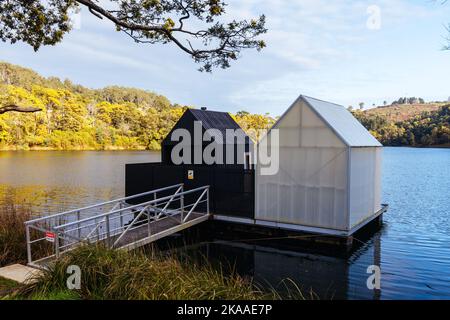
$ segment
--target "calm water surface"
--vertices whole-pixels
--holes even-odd
[[[348,299],[450,299],[450,149],[432,149],[386,148],[384,152],[383,175],[383,202],[390,203],[390,211],[385,215],[383,227],[368,239],[361,239],[364,243],[348,257],[325,255],[305,251],[279,248],[275,249],[261,241],[255,244],[219,241],[197,243],[191,250],[234,264],[238,272],[254,276],[261,283],[276,286],[282,279],[290,278],[299,283],[304,291],[312,289],[323,298]],[[124,195],[124,163],[131,163],[159,161],[159,154],[148,152],[0,152],[0,201],[11,200],[17,203],[28,203],[40,214],[53,213]],[[382,274],[381,291],[374,292],[366,289],[367,267],[374,264],[381,266]]]
[[[11,198],[14,202],[30,204],[34,207],[34,211],[40,214],[48,214],[55,213],[102,201],[124,196],[125,163],[135,163],[156,162],[160,161],[160,154],[153,152],[131,151],[32,151],[5,152],[0,151],[0,191],[3,195],[0,199]]]

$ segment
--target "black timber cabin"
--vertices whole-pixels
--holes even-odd
[[[255,186],[254,179],[255,172],[254,166],[251,162],[251,153],[253,149],[253,143],[236,122],[228,113],[212,111],[202,108],[201,110],[188,108],[161,144],[161,163],[126,164],[125,196],[129,196],[177,184],[184,183],[184,189],[188,190],[210,185],[210,212],[214,214],[254,219]],[[219,161],[206,160],[201,156],[205,151]],[[189,134],[190,139],[185,140],[179,137],[181,131],[184,135]],[[148,199],[141,197],[132,202],[138,203]],[[172,151],[179,156],[174,162]],[[216,155],[215,150],[223,150],[221,156],[219,151]],[[179,143],[183,143],[183,149],[180,153],[181,147]],[[235,136],[229,136],[234,132]]]

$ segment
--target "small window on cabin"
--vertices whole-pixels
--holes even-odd
[[[247,152],[243,155],[245,156],[244,167],[245,170],[250,170],[251,168],[251,154],[248,152]]]

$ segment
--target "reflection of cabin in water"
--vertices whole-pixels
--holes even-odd
[[[210,142],[220,143],[211,132],[219,133],[225,137],[227,129],[235,130],[241,128],[228,113],[188,109],[162,143],[162,163],[126,165],[126,194],[131,195],[184,182],[186,190],[210,185],[210,211],[213,220],[241,227],[250,226],[268,231],[295,232],[306,232],[324,235],[342,237],[348,241],[352,234],[370,222],[382,216],[388,206],[381,206],[381,158],[382,146],[351,114],[345,107],[301,95],[277,122],[260,143],[267,143],[269,148],[278,143],[272,138],[275,128],[279,134],[279,152],[279,170],[273,174],[264,175],[261,164],[256,164],[256,171],[250,162],[251,140],[244,134],[242,140],[223,141],[221,146],[225,158],[232,154],[235,161],[240,160],[240,164],[210,164],[203,160],[195,161],[195,151],[204,152]],[[191,155],[185,157],[189,163],[180,164],[172,158],[172,152],[180,139],[180,131],[175,129],[181,129],[192,137],[196,134],[205,135],[207,141],[192,138],[188,143]]]
[[[358,242],[350,252],[344,252],[340,250],[329,250],[329,247],[324,247],[322,251],[316,246],[299,245],[290,241],[289,245],[281,244],[288,239],[278,240],[272,238],[263,241],[247,242],[235,239],[245,239],[245,234],[229,235],[229,240],[224,239],[222,234],[210,237],[207,242],[186,247],[190,255],[213,262],[220,261],[225,269],[227,266],[240,275],[249,276],[264,287],[270,289],[275,288],[279,294],[288,298],[293,293],[297,292],[296,286],[298,286],[303,294],[308,294],[312,291],[315,297],[322,300],[359,299],[371,299],[378,300],[381,296],[381,290],[369,290],[367,286],[367,267],[373,265],[379,266],[381,262],[381,242],[379,232],[368,238],[363,238],[365,244]],[[167,247],[174,246],[174,242],[163,243]],[[209,227],[199,225],[203,233]],[[209,230],[210,234],[216,230]]]

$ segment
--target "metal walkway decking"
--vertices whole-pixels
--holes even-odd
[[[185,191],[183,183],[172,186],[94,205],[32,220],[25,222],[26,229],[28,260],[28,265],[33,267],[42,268],[61,255],[83,243],[101,243],[110,248],[131,250],[178,232],[209,219],[209,186]],[[51,242],[51,253],[43,257],[34,257],[32,249],[35,244],[45,241]],[[138,204],[129,204],[131,199]]]

